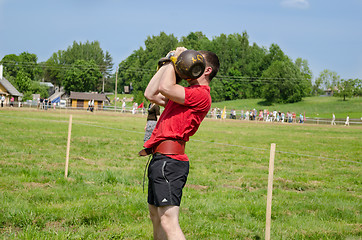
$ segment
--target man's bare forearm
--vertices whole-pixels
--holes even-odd
[[[144,93],[144,96],[149,100],[152,102],[157,104],[163,106],[167,103],[167,98],[160,93],[159,91],[159,87],[161,79],[163,76],[166,69],[166,65],[162,67],[157,71],[157,72],[152,78],[149,83]]]

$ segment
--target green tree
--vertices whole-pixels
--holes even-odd
[[[14,54],[10,54],[5,56],[4,57],[0,62],[4,67],[4,76],[9,79],[7,80],[12,80],[16,78],[18,73],[21,71],[22,77],[25,73],[31,80],[40,80],[42,76],[42,69],[37,63],[37,55],[26,52],[23,52],[18,56]]]
[[[309,96],[312,94],[312,80],[313,74],[309,67],[308,61],[304,59],[300,58],[298,58],[295,60],[295,64],[300,71],[304,80],[303,79],[303,83],[306,85],[304,87],[305,91],[304,95]]]
[[[107,50],[106,53],[104,57],[104,62],[102,66],[101,65],[102,79],[102,92],[105,92],[105,87],[111,78],[112,73],[111,72],[113,68],[113,60],[109,52]]]
[[[44,76],[45,80],[52,83],[57,86],[62,86],[62,82],[64,78],[67,65],[66,64],[63,56],[64,52],[64,51],[60,50],[57,52],[52,54],[52,55],[45,63],[44,72]]]
[[[4,76],[16,87],[19,92],[24,93],[28,92],[31,96],[31,88],[30,88],[32,80],[40,80],[42,75],[42,71],[41,67],[37,63],[37,56],[34,54],[24,52],[18,55],[11,54],[4,56],[0,63],[4,65]]]
[[[17,73],[20,68],[19,64],[20,60],[19,56],[18,56],[15,54],[11,54],[4,56],[0,63],[3,64],[4,68],[4,76],[9,80],[12,78],[16,78]]]
[[[343,101],[346,101],[346,98],[349,98],[353,96],[356,86],[357,81],[353,79],[342,79],[339,84],[338,86],[339,92],[334,95],[343,97]]]
[[[89,62],[93,61],[100,71],[103,77],[102,77],[98,79],[92,91],[103,91],[103,78],[104,76],[105,81],[109,79],[111,72],[113,67],[112,58],[109,52],[104,53],[98,41],[90,42],[88,41],[84,43],[74,41],[72,46],[70,46],[65,50],[60,50],[52,55],[45,63],[45,74],[46,78],[54,84],[60,86],[65,79],[66,78],[65,73],[68,68],[74,67],[76,63],[80,60],[84,60],[85,62]]]
[[[36,54],[32,54],[27,52],[24,52],[19,55],[19,59],[21,67],[22,70],[28,75],[30,79],[40,81],[41,79],[42,74],[42,70],[37,63],[37,58]]]
[[[336,72],[326,69],[322,71],[319,76],[316,80],[320,86],[326,90],[329,88],[332,90],[337,90],[338,86],[340,82],[340,77]]]
[[[181,46],[182,46],[188,49],[199,50],[205,50],[200,46],[205,45],[205,39],[207,43],[208,41],[208,40],[206,36],[201,32],[191,32],[190,34],[185,37],[181,37],[181,39],[178,45]]]
[[[64,87],[66,92],[75,91],[83,92],[94,91],[97,83],[100,78],[102,78],[102,75],[97,64],[92,60],[88,61],[82,60],[78,60],[69,68],[68,68],[65,74],[65,78],[63,82]]]
[[[353,96],[362,96],[362,79],[355,79],[355,87],[353,91]]]
[[[224,100],[233,100],[242,98],[243,93],[242,88],[243,90],[243,84],[240,71],[234,68],[231,68],[227,74],[228,77],[224,78],[224,90],[223,88],[224,94]]]
[[[43,98],[48,98],[49,96],[48,88],[46,86],[42,85],[37,81],[32,81],[30,82],[30,86],[28,90],[29,91],[24,92],[23,97],[23,101],[26,100],[32,100],[33,98],[32,94],[40,94],[40,97]]]
[[[268,69],[264,71],[261,78],[265,83],[262,90],[263,96],[268,104],[277,103],[291,103],[301,101],[304,94],[305,86],[303,83],[305,80],[299,70],[296,66],[290,59],[287,58],[283,60],[274,61]]]
[[[15,84],[17,87],[18,91],[23,93],[28,91],[30,90],[31,80],[28,74],[22,70],[19,70],[16,76],[15,80]]]
[[[261,61],[259,66],[260,70],[260,72],[262,72],[266,70],[271,66],[273,62],[278,61],[282,61],[286,60],[287,57],[283,52],[280,47],[276,44],[271,44],[271,45],[268,51]]]
[[[210,84],[211,92],[210,91],[211,97],[213,102],[217,102],[224,101],[226,97],[225,96],[224,85],[220,79],[218,78],[214,78],[211,82]]]
[[[162,57],[166,56],[169,51],[174,50],[178,46],[178,42],[177,38],[173,35],[168,35],[163,32],[161,32],[159,36],[155,36],[149,37],[145,40],[145,49],[142,47],[131,54],[127,59],[123,61],[119,64],[118,77],[118,85],[117,89],[121,89],[119,91],[125,87],[123,86],[129,86],[131,82],[136,95],[138,91],[144,91],[149,81],[152,77],[156,71],[157,65],[158,60]]]

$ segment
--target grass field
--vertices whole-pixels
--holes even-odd
[[[229,120],[223,121],[206,119],[187,145],[187,152],[191,161],[189,179],[185,188],[181,208],[180,223],[187,239],[264,239],[269,152],[271,142],[276,144],[271,239],[361,239],[362,155],[362,127],[353,127],[299,124],[270,124]],[[147,194],[142,191],[142,177],[147,158],[136,157],[143,143],[145,117],[117,113],[53,110],[47,112],[28,109],[0,109],[0,119],[0,235],[1,239],[152,239],[152,226],[148,217]],[[65,180],[64,173],[69,114],[73,114],[72,136],[70,154],[69,177]]]

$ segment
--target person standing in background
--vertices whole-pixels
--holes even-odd
[[[160,107],[154,103],[150,103],[148,108],[148,112],[147,121],[145,126],[145,130],[144,141],[145,142],[149,140],[154,129],[157,123],[157,116],[161,115],[160,114]]]
[[[333,112],[332,118],[331,125],[336,125],[335,120],[335,115]]]
[[[5,101],[5,96],[3,94],[1,97],[1,106],[2,108]]]
[[[346,122],[345,121],[345,126],[349,126],[349,115],[347,115]]]

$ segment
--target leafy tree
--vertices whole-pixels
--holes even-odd
[[[190,34],[185,37],[181,37],[181,39],[178,45],[181,46],[182,46],[188,49],[199,50],[203,50],[206,48],[202,48],[202,45],[205,45],[207,41],[208,42],[209,42],[207,37],[201,32],[191,32]]]
[[[353,96],[358,96],[358,92],[360,91],[361,87],[360,85],[359,87],[359,80],[357,79],[342,79],[339,84],[338,86],[339,92],[336,94],[334,95],[338,96],[343,97],[343,101],[346,101],[346,98],[349,98]]]
[[[4,56],[0,63],[3,64],[4,68],[4,75],[8,80],[12,77],[13,78],[15,78],[20,67],[19,68],[20,57],[15,54],[11,54]]]
[[[29,91],[24,92],[23,96],[23,100],[32,100],[33,98],[32,94],[40,94],[40,97],[43,98],[48,98],[49,96],[48,88],[46,86],[42,85],[37,81],[32,81],[30,82],[30,86],[28,90]]]
[[[24,52],[19,55],[20,66],[21,64],[21,69],[28,75],[30,79],[35,80],[41,80],[42,72],[42,70],[37,63],[37,58],[36,54],[26,53],[28,52]]]
[[[263,96],[269,104],[274,103],[291,103],[301,101],[304,94],[305,86],[303,83],[305,80],[299,70],[293,62],[290,59],[286,58],[283,60],[274,61],[268,69],[264,71],[261,79],[265,82],[262,90]]]
[[[340,77],[336,72],[326,69],[322,71],[319,76],[316,80],[316,83],[321,87],[325,89],[325,90],[329,88],[333,90],[337,89],[340,81]]]
[[[243,83],[241,78],[239,77],[242,77],[240,71],[234,68],[233,68],[231,69],[230,69],[227,75],[228,77],[223,81],[224,83],[224,87],[223,91],[224,91],[225,100],[231,100],[238,99],[242,98],[243,91],[242,93],[243,85]]]
[[[353,95],[356,96],[362,96],[362,79],[357,79],[353,80],[355,81],[355,87],[353,91]]]
[[[65,81],[66,76],[65,75],[66,69],[74,67],[76,63],[80,60],[84,60],[85,62],[89,62],[93,61],[98,68],[105,80],[108,80],[110,76],[113,67],[112,58],[109,52],[104,53],[100,46],[100,43],[97,41],[91,42],[87,41],[86,43],[78,42],[74,41],[72,46],[70,46],[65,50],[60,50],[56,53],[53,53],[52,57],[47,60],[45,64],[45,74],[46,78],[54,84],[61,86],[62,82]],[[99,91],[103,90],[103,79],[101,76],[97,81],[92,90],[93,91],[99,90]]]
[[[34,54],[23,52],[18,56],[14,54],[10,54],[5,56],[4,57],[0,62],[4,67],[4,74],[6,78],[11,79],[15,79],[20,71],[23,76],[24,74],[32,80],[40,80],[42,76],[42,70],[40,66],[38,66],[37,61],[37,56]]]
[[[312,93],[312,78],[313,74],[309,67],[308,61],[304,59],[300,58],[298,58],[295,60],[295,64],[300,71],[304,80],[303,83],[305,84],[304,89],[305,89],[305,93],[303,93],[307,96],[310,96]]]
[[[111,77],[112,73],[111,72],[113,68],[113,60],[109,52],[107,50],[106,53],[104,57],[104,63],[101,67],[101,71],[103,76],[102,79],[102,92],[106,91],[105,90],[105,86],[106,82],[108,82]]]
[[[24,93],[28,92],[31,96],[31,82],[34,80],[40,81],[42,75],[42,71],[41,66],[37,64],[37,56],[34,54],[24,52],[18,55],[13,54],[5,55],[1,62],[4,66],[4,76],[17,88],[19,92]]]
[[[60,50],[57,52],[52,54],[52,56],[45,62],[45,66],[44,75],[45,80],[50,82],[57,86],[62,86],[62,82],[64,78],[65,75],[66,65],[63,55],[64,55],[64,51]]]
[[[30,85],[30,89],[31,93],[38,94],[40,94],[40,97],[44,98],[48,98],[49,96],[48,87],[44,85],[42,85],[38,82],[36,81],[32,81]]]
[[[23,93],[28,91],[30,90],[31,80],[28,74],[22,70],[19,70],[17,74],[14,82],[17,87],[18,91]]]
[[[219,78],[215,78],[211,81],[210,86],[211,90],[210,94],[211,94],[212,101],[217,102],[223,101],[225,100],[225,96],[224,85]]]
[[[69,68],[68,68],[65,74],[65,78],[63,82],[64,87],[66,92],[75,91],[86,92],[90,91],[94,91],[96,85],[98,81],[102,76],[101,71],[100,73],[99,66],[92,60],[88,61],[82,60],[78,60]]]
[[[145,49],[142,47],[131,54],[127,59],[123,61],[119,64],[118,81],[118,85],[117,89],[122,89],[126,86],[129,86],[131,82],[136,94],[139,91],[144,91],[149,81],[152,77],[156,71],[157,63],[160,58],[165,56],[168,52],[174,49],[178,46],[178,42],[177,38],[172,35],[168,35],[163,32],[161,32],[159,36],[148,37],[145,42]]]
[[[260,63],[259,68],[260,72],[262,72],[266,70],[271,66],[273,62],[278,61],[282,61],[286,60],[287,57],[283,52],[280,47],[276,44],[271,44],[271,45],[268,51]]]

